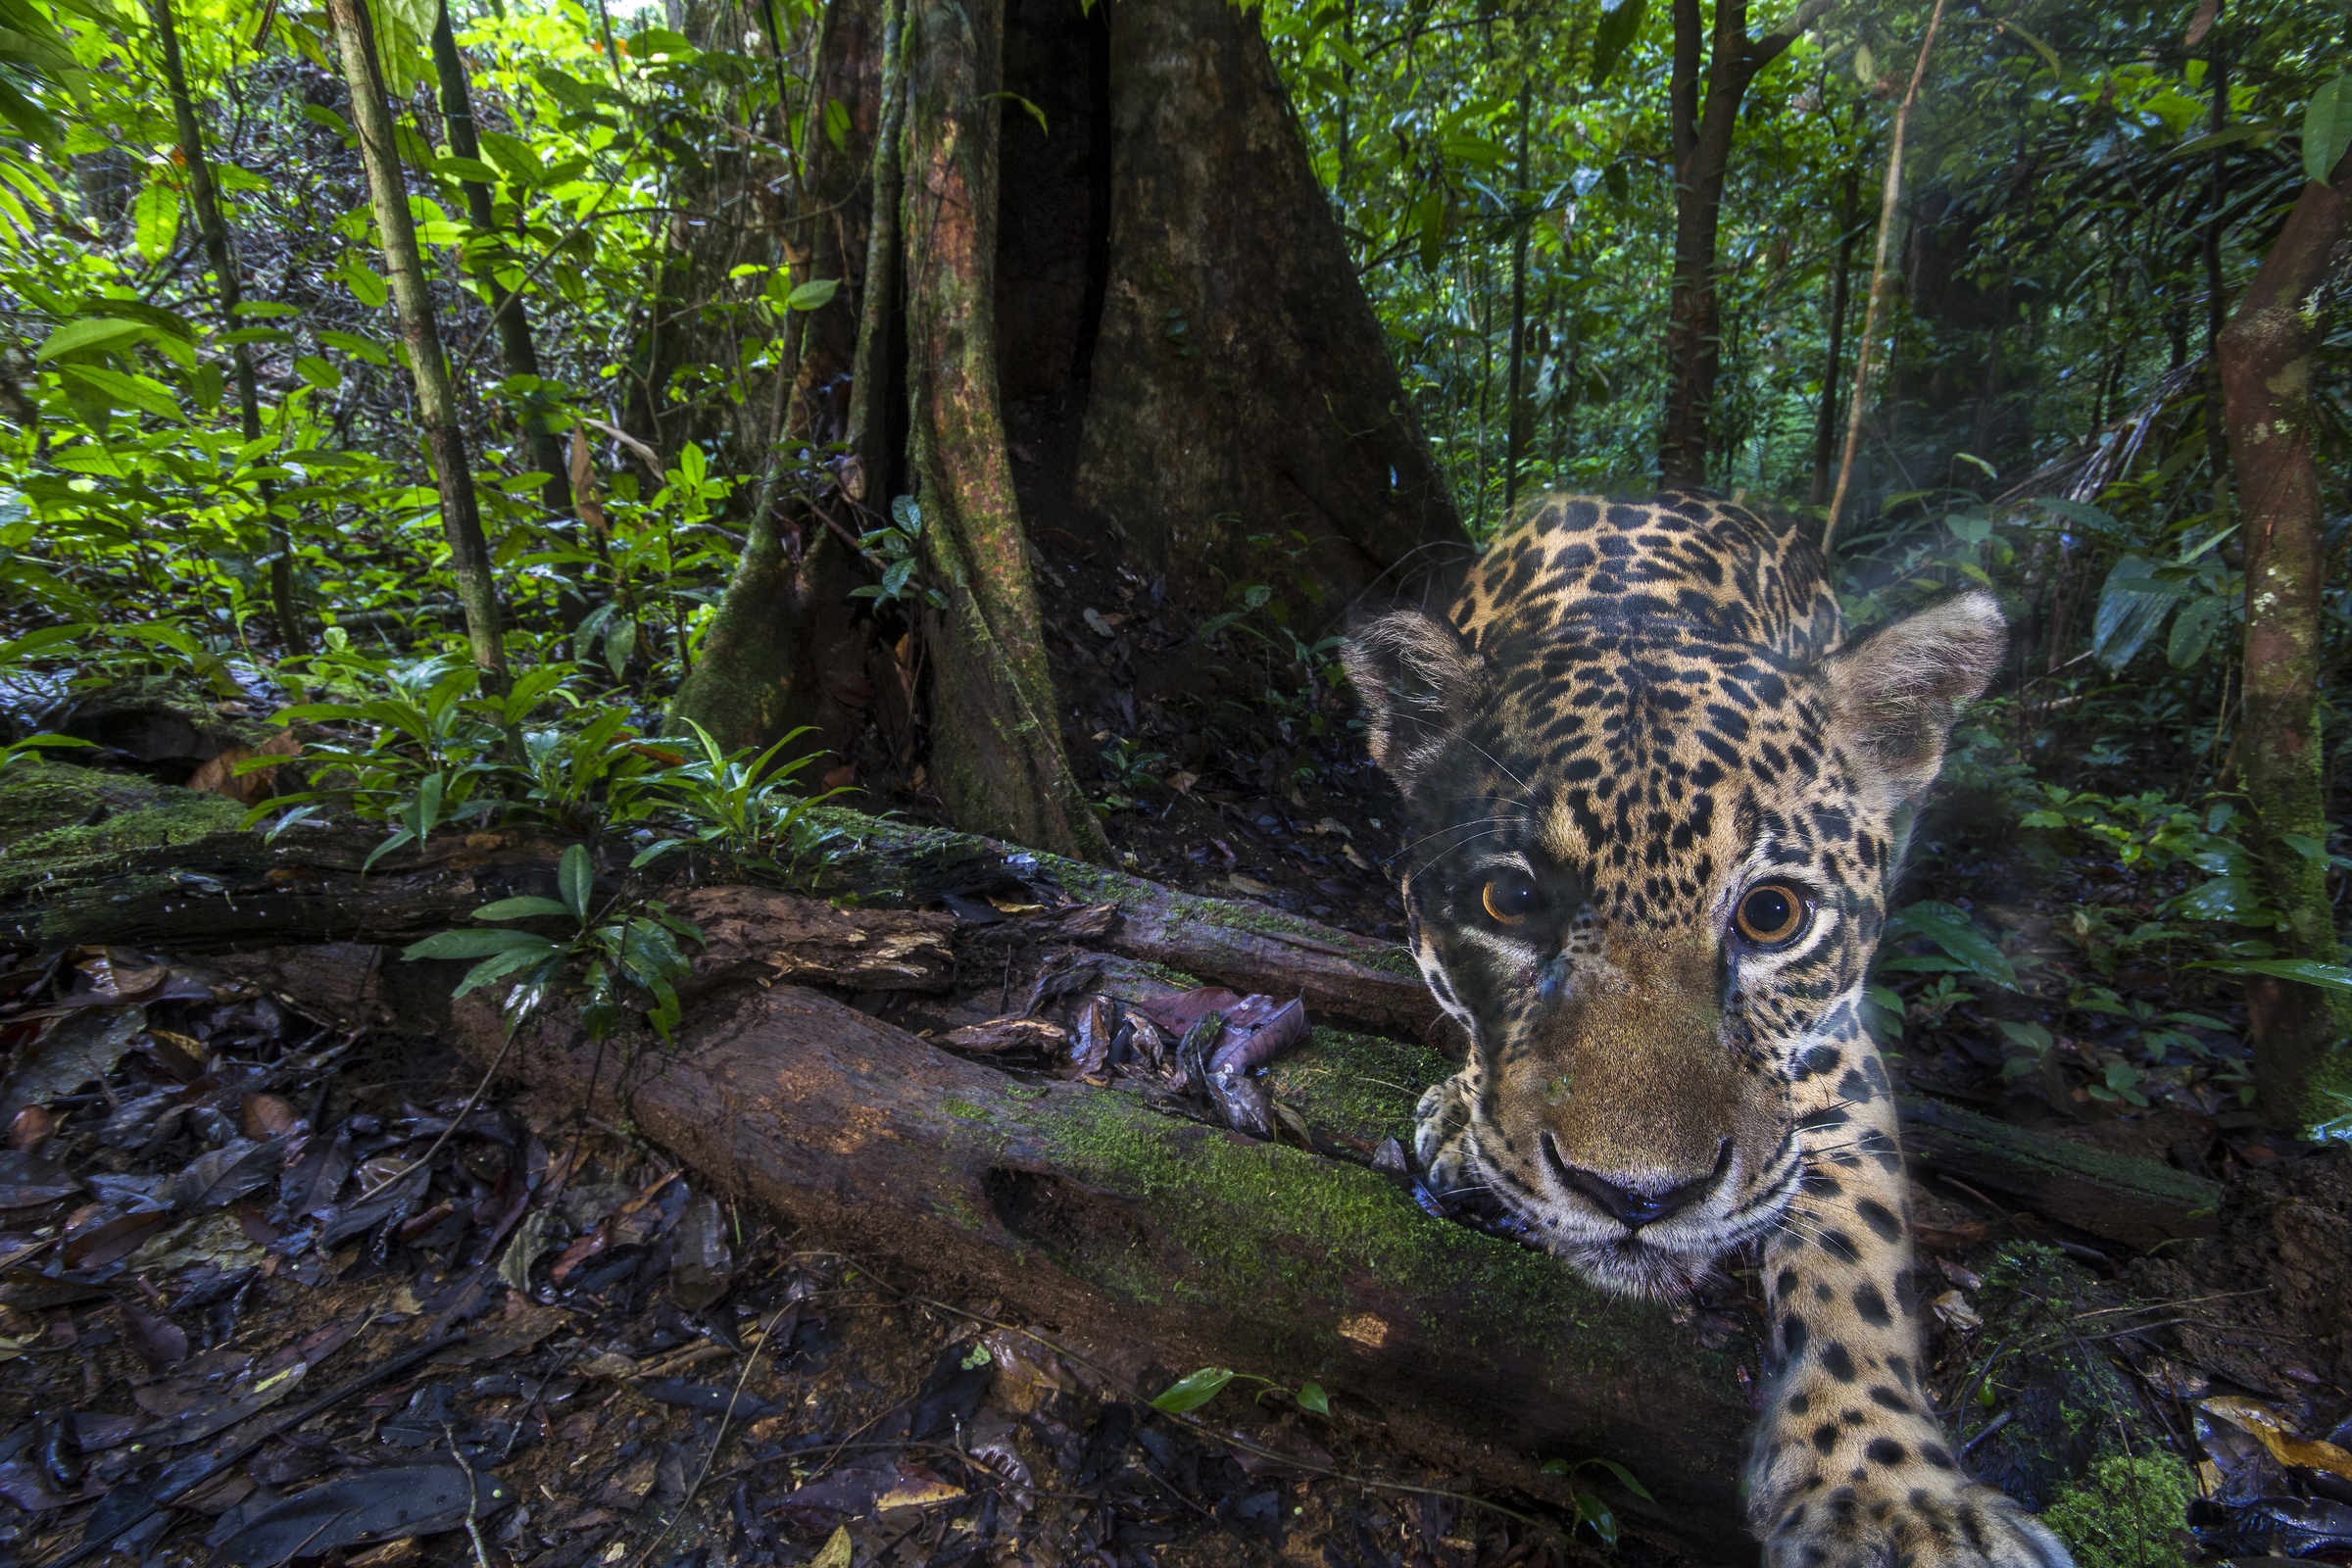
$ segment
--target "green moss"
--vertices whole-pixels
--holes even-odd
[[[1425,1216],[1398,1185],[1368,1170],[1168,1119],[1116,1095],[1072,1095],[1034,1119],[1047,1164],[1077,1182],[1136,1198],[1166,1225],[1159,1236],[1104,1230],[1040,1241],[1060,1267],[1108,1291],[1153,1306],[1251,1303],[1266,1321],[1340,1324],[1361,1311],[1365,1278],[1412,1300],[1420,1334],[1460,1334],[1457,1301],[1476,1300],[1490,1331],[1523,1359],[1528,1346],[1542,1346],[1550,1357],[1548,1375],[1562,1380],[1594,1375],[1631,1357],[1652,1356],[1675,1336],[1658,1309],[1604,1298],[1554,1260],[1504,1241]],[[1335,1334],[1297,1352],[1315,1359],[1347,1353]],[[1467,1348],[1499,1358],[1505,1345],[1472,1343]]]
[[[136,850],[186,844],[211,833],[236,829],[246,808],[220,795],[171,788],[152,807],[116,812],[93,824],[74,823],[18,837],[0,849],[0,858],[15,862],[62,862],[102,856],[111,857]]]
[[[27,837],[82,823],[92,817],[144,809],[169,796],[193,793],[170,789],[138,776],[107,773],[69,762],[36,760],[20,762],[0,772],[0,846],[20,847]]]
[[[1278,1060],[1267,1072],[1268,1085],[1276,1098],[1298,1108],[1311,1125],[1370,1142],[1391,1135],[1410,1144],[1414,1107],[1425,1088],[1447,1077],[1459,1063],[1449,1057],[1417,1045],[1317,1026],[1298,1051]]]
[[[993,1121],[993,1112],[988,1108],[973,1102],[957,1095],[950,1094],[942,1099],[942,1107],[946,1113],[958,1119],[973,1121]]]
[[[2161,1452],[2137,1456],[2110,1455],[2093,1464],[2087,1485],[2068,1485],[2042,1515],[2043,1520],[2072,1549],[2081,1568],[2180,1568],[2185,1561],[2180,1544],[2186,1509],[2196,1491],[2192,1475],[2180,1458]]]

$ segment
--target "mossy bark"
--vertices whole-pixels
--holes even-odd
[[[931,675],[933,787],[959,825],[1082,858],[1107,860],[1109,850],[1063,751],[998,394],[994,291],[1003,0],[914,0],[909,6],[907,135],[901,222],[905,234],[911,450],[922,514],[919,548],[928,581],[947,603],[923,615]]]
[[[811,99],[820,115],[838,106],[841,145],[824,134],[810,136],[797,218],[781,225],[784,255],[794,284],[835,279],[844,286],[817,311],[793,312],[787,324],[795,361],[776,375],[768,414],[744,444],[763,454],[743,551],[702,644],[701,657],[683,678],[668,714],[674,732],[693,720],[726,748],[764,747],[805,725],[818,731],[805,750],[840,747],[858,718],[828,693],[835,676],[854,679],[862,662],[864,638],[846,600],[858,570],[856,555],[841,536],[858,520],[837,499],[807,496],[811,454],[848,434],[849,407],[843,391],[858,348],[859,303],[873,286],[860,278],[868,224],[868,163],[874,158],[883,111],[878,66],[881,14],[868,0],[839,0],[827,10]]]
[[[2322,416],[2317,397],[2326,330],[2317,300],[2327,284],[2331,260],[2352,222],[2352,156],[2334,170],[2332,183],[2306,181],[2281,232],[2218,342],[2231,456],[2238,477],[2245,564],[2245,633],[2238,768],[2261,828],[2260,862],[2271,900],[2284,917],[2278,943],[2282,956],[2339,964],[2342,955],[2328,890],[2328,819],[2318,688],[2327,505],[2312,440]],[[2344,1113],[2352,1091],[2352,1001],[2342,993],[2276,978],[2254,977],[2246,985],[2260,1108],[2274,1121],[2298,1128]]]

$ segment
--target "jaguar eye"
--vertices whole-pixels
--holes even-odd
[[[1752,887],[1741,899],[1735,912],[1735,924],[1742,939],[1758,948],[1779,948],[1792,942],[1809,927],[1813,911],[1810,900],[1800,890],[1787,883],[1769,882]]]
[[[1532,878],[1525,871],[1509,870],[1488,880],[1482,891],[1482,904],[1487,916],[1505,926],[1517,926],[1524,923],[1535,911],[1540,902],[1540,894]]]

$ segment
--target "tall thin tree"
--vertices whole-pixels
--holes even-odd
[[[405,346],[416,400],[417,416],[435,473],[443,523],[472,657],[487,689],[504,689],[506,673],[499,605],[450,368],[443,348],[403,176],[372,26],[365,0],[328,0],[327,12],[341,58],[390,290]]]
[[[243,290],[189,83],[171,0],[154,0],[153,12],[183,162],[206,259],[215,275],[224,330],[234,330]],[[277,514],[274,485],[261,477],[255,485],[272,551],[270,575],[272,612],[285,648],[301,651],[307,643],[295,601],[292,538],[285,519]],[[238,404],[242,438],[249,445],[261,439],[262,427],[256,379],[247,346],[242,341],[231,343],[231,373]]]

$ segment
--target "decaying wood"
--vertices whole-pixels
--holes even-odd
[[[983,838],[829,811],[841,850],[820,878],[824,894],[857,896],[855,909],[771,889],[654,888],[713,939],[697,962],[697,987],[743,979],[824,984],[849,991],[945,992],[955,972],[954,943],[1008,938],[1143,959],[1186,978],[1285,999],[1302,996],[1311,1020],[1418,1041],[1449,1055],[1461,1046],[1400,949],[1245,901],[1204,898]],[[0,934],[42,946],[109,942],[187,955],[249,953],[328,942],[398,947],[466,921],[473,909],[502,897],[555,894],[555,865],[570,839],[534,827],[436,834],[424,847],[388,856],[361,874],[383,830],[375,826],[295,827],[271,842],[234,827],[242,808],[219,798],[54,762],[0,777],[0,825],[11,837],[0,857]],[[2004,1195],[2086,1233],[2140,1247],[2209,1227],[2218,1188],[2151,1161],[2110,1155],[1923,1100],[1906,1106],[1906,1139],[1929,1166]],[[995,894],[1056,906],[971,929],[928,906]],[[356,1001],[314,1004],[320,1015],[362,1020]],[[622,887],[616,856],[599,897]]]
[[[906,910],[842,910],[821,900],[749,886],[695,889],[669,900],[670,910],[697,925],[706,943],[693,958],[693,992],[742,980],[825,985],[859,991],[947,992],[955,980],[954,916]]]
[[[1907,1156],[1924,1172],[1944,1172],[2021,1201],[2022,1206],[2091,1235],[2145,1250],[2167,1240],[2214,1234],[2223,1191],[2219,1183],[2143,1158],[2106,1152],[2007,1124],[1940,1101],[1909,1097],[1902,1102],[1901,1135]]]
[[[1660,1307],[1601,1298],[1547,1257],[1422,1213],[1399,1183],[1369,1170],[1156,1112],[1132,1095],[1081,1082],[1029,1083],[953,1054],[815,992],[784,985],[714,992],[692,1011],[674,1052],[643,1053],[626,1096],[634,1124],[715,1187],[731,1191],[932,1289],[998,1298],[1020,1319],[1125,1346],[1172,1370],[1224,1364],[1287,1382],[1320,1379],[1345,1413],[1373,1422],[1472,1485],[1565,1500],[1564,1481],[1538,1473],[1545,1457],[1623,1456],[1659,1500],[1618,1499],[1660,1532],[1721,1549],[1740,1541],[1736,1473],[1754,1356],[1703,1348]],[[560,1104],[584,1100],[596,1052],[567,1018],[525,1027],[507,1068]],[[458,1006],[459,1048],[479,1063],[498,1052],[501,1026],[490,1004],[471,997]]]

